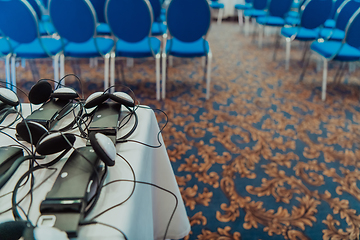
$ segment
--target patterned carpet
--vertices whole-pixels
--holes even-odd
[[[265,37],[263,50],[257,48],[257,38],[245,37],[240,31],[239,24],[234,20],[217,25],[213,22],[208,38],[213,53],[211,95],[210,100],[205,101],[205,81],[200,59],[174,59],[174,66],[168,69],[167,99],[158,103],[155,99],[155,60],[135,60],[135,65],[129,68],[123,59],[117,60],[116,76],[117,84],[129,85],[143,104],[163,109],[169,117],[169,122],[163,133],[168,152],[183,198],[192,227],[191,234],[184,239],[219,239],[223,240],[272,239],[359,239],[360,213],[360,144],[359,68],[350,74],[346,73],[341,82],[332,81],[339,63],[330,63],[327,96],[326,102],[320,100],[322,71],[317,72],[315,58],[310,63],[303,81],[299,83],[298,78],[302,69],[302,44],[293,43],[289,73],[284,70],[285,47],[283,40],[275,61],[273,59],[274,36]],[[77,74],[83,81],[85,96],[102,89],[103,65],[100,60],[98,67],[90,68],[87,60],[67,61],[66,72]],[[25,68],[17,67],[18,85],[26,90],[40,78],[52,78],[51,61],[28,61]],[[78,83],[73,79],[66,79],[67,84],[79,88]],[[158,114],[160,124],[164,123],[164,115]],[[4,78],[3,69],[0,78]]]

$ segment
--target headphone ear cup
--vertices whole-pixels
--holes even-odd
[[[52,94],[51,92],[51,97],[56,98],[58,98],[62,100],[67,100],[74,99],[79,97],[78,93],[73,89],[68,87],[57,88]]]
[[[92,94],[86,99],[84,106],[86,108],[91,108],[99,105],[105,101],[109,98],[109,94],[107,93],[100,92],[96,92]]]
[[[64,133],[63,135],[60,131],[56,133],[52,133],[48,135],[47,135],[38,141],[40,142],[37,144],[36,151],[37,152],[42,155],[47,155],[54,154],[72,147],[76,139],[74,135],[69,133]]]
[[[89,135],[89,139],[92,147],[99,158],[108,166],[114,166],[115,164],[116,153],[116,149],[114,144],[110,138],[103,134],[102,133],[90,132]]]
[[[29,143],[30,143],[30,139],[29,130],[31,135],[32,140],[32,144],[36,146],[41,138],[46,134],[48,134],[48,130],[42,125],[36,122],[30,121],[27,122],[28,128],[27,127],[24,121],[23,121],[18,124],[17,123],[16,130],[17,134],[25,141]]]
[[[25,221],[9,221],[0,224],[0,228],[1,238],[3,240],[17,240],[21,238],[24,234],[29,235],[25,237],[25,239],[34,240],[33,231],[34,228],[27,222]]]
[[[34,104],[40,104],[45,102],[50,98],[52,91],[52,87],[50,83],[45,80],[39,80],[30,90],[28,96],[29,101]]]
[[[129,107],[134,107],[135,105],[135,101],[131,98],[132,97],[124,92],[114,92],[114,93],[109,95],[109,98],[116,102],[117,102]]]
[[[19,104],[19,100],[17,96],[14,92],[9,89],[5,88],[0,88],[0,99],[2,102],[11,106],[17,106]]]

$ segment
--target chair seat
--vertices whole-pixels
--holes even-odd
[[[311,29],[294,27],[287,28],[285,27],[281,29],[281,34],[284,36],[289,38],[295,35],[295,39],[303,41],[309,41],[314,40],[318,38],[318,29]]]
[[[338,41],[330,41],[320,42],[316,41],[311,44],[311,49],[326,58],[329,58],[336,54],[342,45],[342,43]],[[336,56],[333,60],[344,61],[355,61],[360,60],[360,50],[349,45],[345,43],[338,54]]]
[[[111,31],[109,25],[105,23],[100,23],[96,28],[97,34],[100,35],[111,35]]]
[[[125,57],[137,58],[148,57],[153,57],[149,44],[149,37],[148,39],[147,37],[142,40],[136,43],[130,43],[120,40],[117,42],[115,51],[116,55],[116,56]],[[154,54],[156,54],[160,53],[160,49],[161,41],[155,37],[151,37],[150,40],[151,45],[154,52]]]
[[[151,31],[151,35],[154,36],[159,36],[165,34],[167,31],[167,27],[164,23],[160,22],[153,22]]]
[[[255,17],[264,16],[266,15],[266,11],[262,10],[253,9],[249,9],[244,11],[244,16],[251,17]]]
[[[286,17],[285,20],[285,24],[293,26],[295,26],[299,24],[300,24],[300,18],[296,17]]]
[[[223,9],[224,8],[224,4],[223,3],[215,2],[211,2],[210,5],[211,8],[216,9]]]
[[[258,17],[256,20],[258,24],[272,26],[284,26],[285,24],[285,20],[283,18],[274,16],[266,16],[262,17]]]
[[[44,47],[46,48],[47,52],[45,52],[41,44],[39,39],[37,39],[30,43],[26,44],[22,44],[15,48],[14,51],[14,55],[15,53],[18,57],[25,58],[32,58],[30,59],[39,58],[45,58],[49,57],[47,53],[48,51],[51,55],[55,55],[58,53],[62,50],[62,45],[60,40],[52,38],[42,38],[41,40]]]
[[[66,45],[64,51],[65,56],[73,57],[86,58],[99,57],[102,55],[98,52],[100,51],[102,54],[106,54],[110,52],[114,45],[114,41],[110,38],[106,38],[98,37],[97,39],[96,37],[97,45],[95,43],[95,39],[90,39],[89,41],[82,43],[77,43],[71,42]]]
[[[299,12],[295,11],[289,11],[287,14],[288,17],[292,17],[297,18],[299,17]]]
[[[320,32],[320,37],[328,40],[341,41],[343,40],[345,36],[345,32],[339,29],[337,29],[323,28]]]
[[[327,19],[324,24],[324,27],[327,28],[333,28],[337,25],[336,24],[335,20],[331,19]]]
[[[235,7],[234,5],[235,9],[240,10],[247,10],[252,8],[252,4],[246,3],[248,4],[236,4]]]
[[[189,43],[183,42],[180,41],[174,38],[172,39],[167,41],[166,48],[166,52],[170,55],[178,57],[200,57],[205,56],[208,54],[209,50],[209,45],[207,41],[202,38],[194,42]],[[204,40],[205,42],[205,51],[204,48]],[[171,46],[171,52],[170,50],[169,52],[170,48]]]

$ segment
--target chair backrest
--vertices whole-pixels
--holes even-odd
[[[346,43],[360,50],[360,30],[359,32],[360,26],[360,9],[359,7],[355,13],[354,13],[350,19],[348,25],[347,23],[345,38]]]
[[[142,40],[151,34],[151,28],[153,19],[152,9],[150,3],[146,0],[107,0],[105,7],[105,14],[107,23],[108,23],[113,34],[115,36],[119,39],[123,40],[127,42],[137,42]]]
[[[206,36],[210,27],[211,19],[211,13],[209,3],[205,0],[172,0],[169,5],[166,14],[167,24],[170,35],[174,37],[183,42],[193,42],[201,38]]]
[[[332,4],[333,4],[332,0],[306,0],[306,2],[301,6],[300,17],[300,26],[309,29],[313,29],[318,27],[324,23],[328,18],[332,8]]]
[[[253,0],[252,3],[253,8],[259,10],[263,10],[267,8],[268,4],[268,0]]]
[[[3,34],[8,37],[17,42],[22,43],[29,43],[33,41],[39,37],[38,22],[37,16],[35,12],[31,6],[27,1],[21,0],[0,0],[0,28]]]
[[[248,4],[253,2],[253,0],[245,0],[245,3],[249,3]]]
[[[347,0],[342,3],[338,9],[335,18],[336,24],[336,28],[341,30],[345,31],[347,25],[350,19],[356,11],[359,7],[360,9],[360,1],[356,0]]]
[[[63,38],[71,42],[81,43],[89,40],[95,36],[97,23],[95,10],[89,0],[49,0],[49,8],[50,18],[58,34]]]
[[[275,16],[279,17],[284,18],[286,14],[287,13],[289,12],[293,2],[293,0],[271,0],[268,9],[268,11],[271,16]]]
[[[160,0],[149,0],[150,3],[152,8],[153,16],[153,21],[156,22],[160,21],[160,19],[162,4]]]
[[[95,10],[97,18],[97,21],[100,23],[106,23],[105,14],[105,8],[106,0],[90,0],[90,1],[93,6],[93,7]]]
[[[334,19],[337,13],[337,11],[338,9],[345,0],[333,0],[333,6],[330,14],[329,19]]]

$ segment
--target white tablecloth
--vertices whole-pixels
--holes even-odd
[[[105,223],[116,227],[123,231],[129,240],[163,239],[165,231],[175,205],[176,201],[173,195],[152,186],[137,183],[132,197],[122,205],[100,216],[96,221]],[[161,139],[162,146],[158,148],[151,148],[132,142],[117,144],[117,150],[123,157],[129,161],[135,172],[137,181],[153,183],[174,193],[178,200],[178,205],[166,236],[167,239],[177,239],[185,237],[190,232],[190,225],[177,183],[162,138]],[[153,111],[149,109],[138,108],[137,112],[139,119],[138,127],[130,138],[151,145],[158,145],[157,138],[159,127]],[[134,183],[128,182],[119,182],[106,187],[102,190],[101,197],[87,219],[127,198],[131,191]],[[34,191],[34,197],[32,206],[30,210],[30,219],[35,225],[40,215],[39,208],[41,201],[45,199],[47,192],[51,190],[53,184],[66,159],[62,160],[53,166],[59,169],[53,176]],[[114,229],[100,225],[80,226],[78,239],[123,239],[122,235]],[[105,183],[117,179],[134,179],[128,165],[117,155],[115,166],[110,167]],[[17,180],[28,168],[28,162],[25,162],[0,192],[0,196],[12,190]],[[35,172],[35,187],[42,182],[40,181],[50,175],[51,171],[46,169]],[[0,198],[0,213],[11,206],[11,194]],[[12,144],[13,140],[0,133],[0,146]],[[13,219],[11,211],[0,215],[0,222]],[[132,126],[132,120],[126,128],[119,130],[118,137],[126,134]],[[29,188],[25,187],[18,191],[18,199],[25,195]],[[20,205],[27,211],[30,197],[27,197]],[[85,145],[83,140],[76,140],[75,145],[77,147]],[[29,106],[24,104],[24,111],[29,113]],[[8,117],[2,125],[8,123],[13,117]],[[16,130],[5,130],[14,136]],[[40,160],[42,163],[47,160]]]

